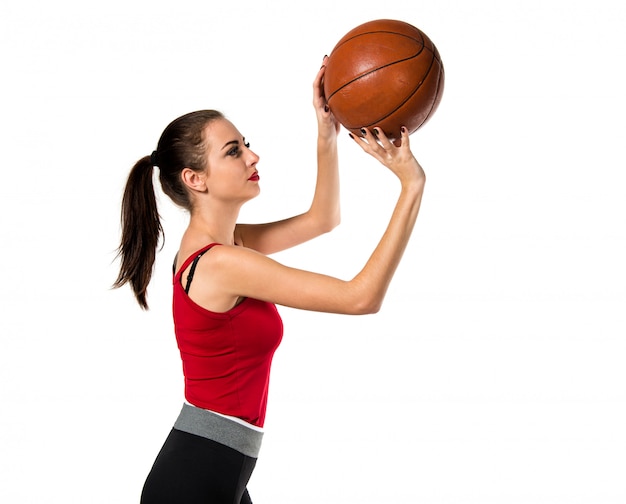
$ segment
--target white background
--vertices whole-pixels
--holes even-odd
[[[304,211],[313,191],[316,124],[311,102],[311,84],[324,56],[344,33],[361,23],[378,18],[402,19],[423,29],[437,45],[447,71],[442,105],[431,121],[410,139],[428,175],[427,189],[415,233],[380,314],[361,318],[281,310],[287,331],[275,358],[264,446],[249,488],[256,503],[534,503],[626,503],[626,237],[625,114],[626,8],[621,1],[358,0],[276,1],[81,2],[24,0],[0,5],[0,133],[2,169],[0,206],[2,313],[0,320],[0,501],[8,503],[137,503],[143,481],[183,402],[181,370],[170,317],[170,267],[187,216],[161,197],[166,240],[150,291],[151,312],[141,312],[127,289],[113,291],[121,193],[129,169],[137,159],[150,153],[165,125],[180,114],[200,108],[219,108],[236,124],[260,155],[262,195],[243,210],[242,220],[259,223]],[[348,278],[360,269],[382,233],[399,189],[393,177],[356,147],[343,130],[340,137],[343,221],[337,231],[276,258],[288,264]]]

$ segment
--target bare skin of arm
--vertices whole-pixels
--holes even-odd
[[[406,248],[419,212],[425,181],[425,174],[411,150],[408,133],[404,130],[399,142],[392,143],[379,131],[376,137],[368,130],[365,139],[354,137],[355,142],[367,153],[379,161],[397,177],[400,183],[400,193],[386,230],[369,258],[358,274],[350,280],[343,280],[325,275],[288,267],[277,262],[257,251],[247,247],[225,245],[213,248],[199,263],[190,295],[198,304],[212,311],[227,311],[241,297],[249,297],[299,309],[346,314],[365,314],[377,312],[381,307],[389,285]]]
[[[235,231],[235,242],[248,248],[256,250],[264,254],[271,254],[305,242],[334,229],[340,223],[340,204],[337,141],[337,136],[340,126],[326,106],[326,102],[323,92],[323,77],[326,69],[323,64],[313,83],[313,103],[318,124],[317,153],[317,176],[314,195],[311,205],[307,212],[284,220],[265,224],[237,224]]]

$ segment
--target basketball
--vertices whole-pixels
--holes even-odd
[[[324,92],[330,109],[338,121],[355,135],[363,136],[360,129],[378,127],[391,139],[400,138],[400,127],[405,126],[411,134],[425,124],[436,111],[442,97],[444,86],[444,69],[438,50],[430,39],[419,29],[403,21],[383,19],[367,22],[349,31],[336,45],[329,56],[324,77]]]

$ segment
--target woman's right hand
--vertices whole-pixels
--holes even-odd
[[[401,137],[393,142],[388,138],[380,128],[375,127],[371,130],[366,128],[361,129],[365,136],[361,137],[350,135],[362,149],[392,171],[399,179],[403,187],[416,185],[423,188],[425,181],[425,173],[411,151],[408,131],[403,127],[401,130]]]
[[[313,83],[313,105],[316,112],[318,123],[318,133],[321,138],[335,140],[340,130],[340,124],[330,110],[324,92],[324,86],[323,81],[328,60],[328,56],[325,56],[320,69],[317,74]]]

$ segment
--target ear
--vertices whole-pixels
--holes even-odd
[[[199,173],[195,171],[190,168],[184,168],[181,173],[181,178],[183,183],[190,189],[194,191],[201,192],[207,192],[206,177],[204,173]]]

